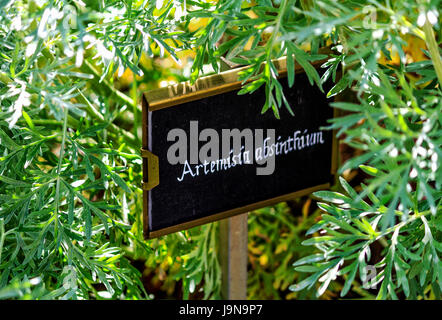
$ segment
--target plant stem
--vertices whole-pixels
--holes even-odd
[[[59,206],[60,200],[60,183],[61,167],[64,155],[65,142],[66,138],[67,130],[68,110],[65,106],[64,113],[63,132],[62,141],[60,149],[60,153],[58,162],[57,173],[56,193],[55,198],[56,209],[55,216],[55,233],[57,233],[58,223]]]
[[[442,89],[442,61],[441,57],[439,53],[439,48],[436,42],[435,37],[435,36],[431,23],[430,23],[427,18],[426,21],[423,27],[425,35],[425,41],[429,50],[430,54],[436,73],[438,79],[439,85]]]
[[[34,119],[32,120],[35,125],[52,126],[58,126],[63,124],[62,122],[57,120],[51,119]],[[25,124],[27,123],[23,120],[18,120],[18,123],[21,124]]]

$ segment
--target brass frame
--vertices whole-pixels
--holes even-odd
[[[330,188],[330,183],[323,184],[254,203],[241,207],[208,216],[155,231],[149,232],[149,208],[148,204],[149,198],[149,191],[159,184],[159,169],[158,158],[149,151],[149,133],[148,122],[149,114],[157,110],[197,100],[211,96],[228,92],[241,88],[242,84],[238,79],[238,73],[248,67],[242,67],[198,79],[193,86],[189,81],[166,87],[153,90],[143,94],[142,101],[142,147],[141,152],[143,159],[143,229],[145,238],[150,239],[171,233],[191,228],[200,225],[219,220],[267,206],[294,198],[309,194],[315,191]],[[337,169],[338,155],[338,142],[333,131],[332,152],[332,158],[330,172],[333,177],[336,173]],[[280,77],[285,77],[287,73],[286,57],[274,60],[274,62]],[[304,72],[301,66],[295,64],[295,73],[299,73]],[[325,60],[314,62],[313,64],[317,69]]]

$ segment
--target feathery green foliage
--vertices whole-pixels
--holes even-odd
[[[140,112],[138,106],[138,81],[135,77],[128,93],[117,90],[113,80],[128,68],[141,77],[150,78],[140,63],[144,53],[147,59],[169,55],[178,60],[177,51],[192,48],[197,52],[188,76],[192,81],[203,74],[219,71],[221,60],[230,65],[250,65],[240,76],[244,84],[240,94],[251,93],[265,85],[267,100],[261,112],[272,111],[277,118],[282,107],[296,115],[296,105],[288,106],[272,59],[287,56],[289,85],[297,85],[293,67],[297,63],[303,68],[312,84],[321,87],[330,78],[336,85],[326,94],[331,98],[344,91],[352,90],[358,100],[334,102],[333,106],[347,113],[330,121],[330,129],[335,129],[344,142],[363,151],[362,155],[343,164],[340,172],[358,167],[371,176],[364,185],[353,188],[342,178],[335,191],[323,191],[316,194],[321,200],[322,220],[308,231],[314,236],[303,243],[315,246],[318,253],[295,262],[297,271],[313,273],[292,288],[300,291],[320,283],[319,297],[339,275],[346,279],[341,295],[345,295],[359,279],[365,284],[368,264],[376,266],[377,298],[439,298],[442,287],[442,270],[441,172],[439,166],[441,155],[442,63],[440,53],[441,29],[439,0],[401,1],[262,0],[250,1],[119,1],[3,0],[0,7],[0,297],[85,299],[90,298],[144,298],[146,294],[140,281],[140,272],[133,267],[129,260],[143,259],[154,265],[169,256],[179,267],[170,273],[183,280],[185,296],[201,284],[206,298],[219,296],[219,268],[216,257],[216,227],[209,225],[146,243],[142,239],[141,204]],[[405,51],[407,36],[425,42],[424,59],[413,61]],[[371,247],[377,243],[383,247],[380,261],[371,261]],[[311,63],[323,59],[325,72],[321,77]],[[206,24],[192,31],[190,26],[196,19],[208,19]],[[330,46],[334,54],[327,56],[319,53],[319,48]]]

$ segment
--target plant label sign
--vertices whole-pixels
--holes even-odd
[[[199,79],[193,86],[188,82],[147,92],[143,98],[143,195],[144,232],[147,238],[156,237],[252,210],[329,187],[334,169],[334,149],[336,145],[332,131],[322,129],[333,116],[333,111],[325,94],[310,83],[306,74],[296,67],[295,83],[291,89],[284,78],[286,67],[285,58],[276,61],[284,94],[295,115],[291,115],[287,109],[280,108],[280,120],[271,111],[261,114],[266,98],[264,86],[251,94],[238,95],[241,84],[238,80],[238,69]]]

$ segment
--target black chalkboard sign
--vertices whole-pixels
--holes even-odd
[[[335,143],[332,131],[320,130],[334,114],[326,96],[317,87],[310,84],[306,74],[297,69],[294,87],[289,88],[285,79],[281,79],[285,95],[296,115],[290,115],[287,110],[281,110],[280,119],[276,119],[271,110],[261,115],[261,109],[265,100],[264,87],[250,95],[237,95],[240,85],[237,79],[237,69],[198,80],[195,85],[184,83],[147,92],[143,100],[143,131],[144,229],[146,237],[151,238],[234,215],[329,187],[334,169]],[[244,134],[235,148],[222,152],[222,141],[231,141],[227,133]],[[208,160],[199,157],[201,149],[209,142],[219,146],[219,152],[207,151]],[[285,60],[277,60],[277,66],[281,70],[280,75],[284,75]],[[182,137],[186,139],[185,148],[178,150],[177,146],[182,146]],[[254,142],[247,145],[247,140],[251,136]],[[274,129],[273,135],[269,129]]]

